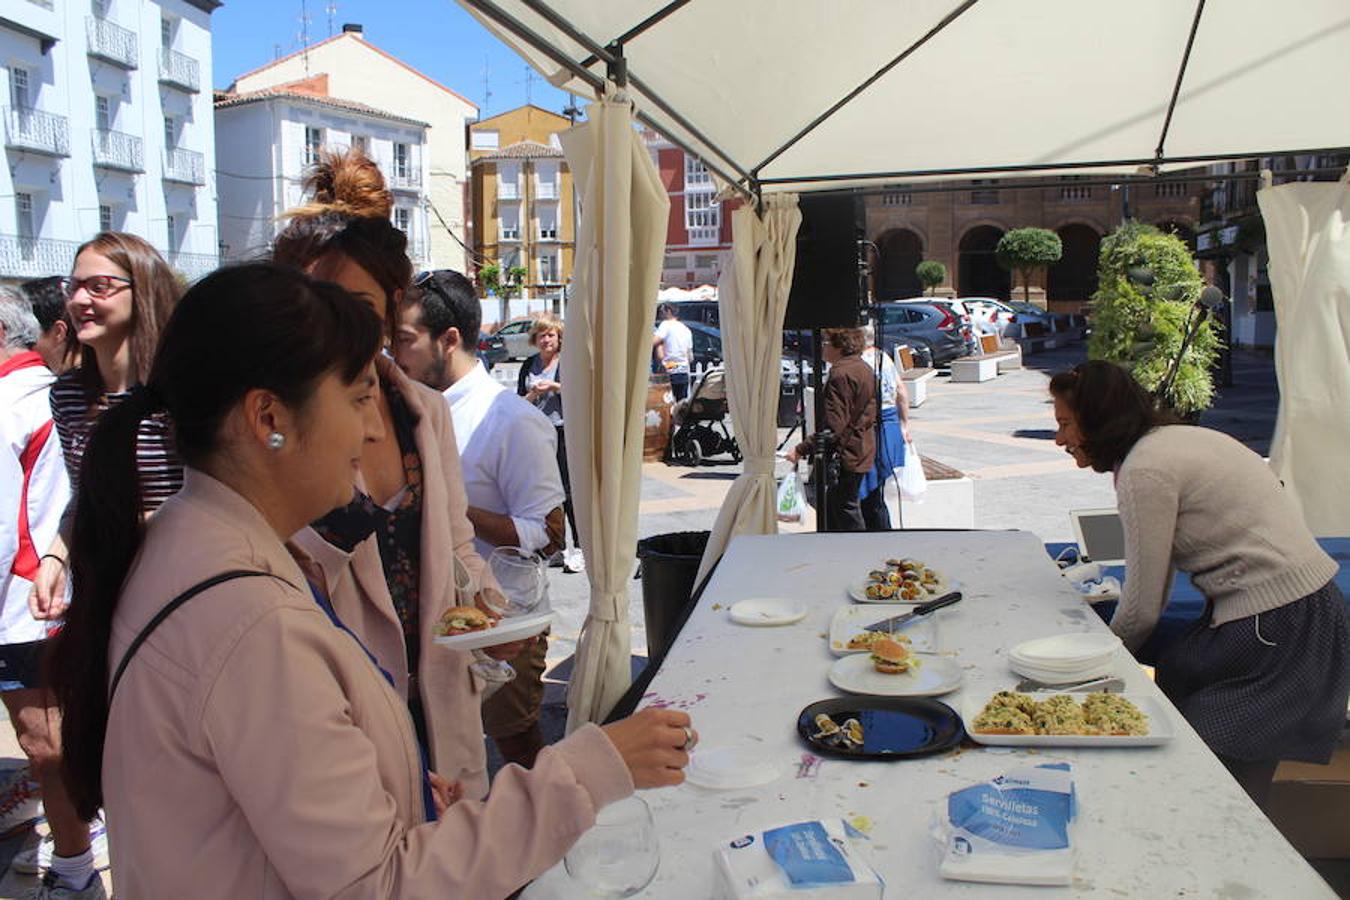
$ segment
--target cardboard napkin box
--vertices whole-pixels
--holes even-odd
[[[722,900],[776,900],[780,898],[826,898],[842,900],[880,900],[884,894],[884,882],[862,855],[861,848],[867,838],[840,818],[830,818],[789,824],[759,832],[741,835],[723,843],[715,852],[717,873],[717,899]]]

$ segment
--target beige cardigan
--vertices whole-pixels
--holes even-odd
[[[589,725],[542,753],[533,771],[509,767],[497,778],[491,800],[457,802],[436,824],[425,824],[419,755],[406,706],[351,637],[335,628],[316,604],[293,557],[251,503],[211,477],[189,469],[184,488],[150,520],[146,540],[130,572],[114,619],[109,668],[115,668],[133,638],[169,599],[214,574],[233,569],[263,570],[279,576],[233,580],[200,594],[166,619],[127,668],[110,713],[103,772],[115,893],[127,898],[486,898],[503,897],[556,862],[603,805],[628,795],[634,789],[623,762],[602,731]]]
[[[452,556],[457,556],[480,584],[497,587],[489,569],[474,548],[474,531],[467,517],[467,503],[448,403],[441,394],[412,380],[383,356],[376,358],[381,377],[390,380],[418,421],[414,432],[422,466],[422,521],[419,594],[420,602],[420,684],[428,731],[432,768],[448,780],[462,782],[467,797],[482,798],[488,786],[484,740],[481,724],[482,686],[468,671],[473,659],[469,652],[452,650],[435,644],[433,628],[444,610],[455,605]],[[386,583],[376,536],[370,536],[349,553],[330,544],[308,527],[291,538],[292,544],[320,566],[338,617],[360,637],[394,678],[400,693],[406,698],[410,683],[403,630]]]

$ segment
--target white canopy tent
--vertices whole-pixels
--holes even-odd
[[[755,217],[766,218],[765,194],[944,179],[1054,172],[1110,173],[1125,181],[1218,160],[1327,152],[1350,145],[1350,121],[1334,110],[1350,78],[1350,8],[1344,0],[1303,0],[1273,8],[1263,0],[883,0],[741,0],[731,3],[708,0],[459,0],[556,86],[587,95],[603,90],[607,81],[623,85],[639,120],[704,161],[719,178],[752,202]],[[762,303],[728,303],[723,288],[722,321],[749,338],[727,344],[727,370],[751,367],[782,342]],[[737,434],[773,429],[768,404],[733,403]],[[773,530],[772,518],[723,512],[714,546],[745,526]],[[754,280],[791,278],[793,247]],[[741,504],[758,471],[728,501]],[[736,246],[732,258],[748,259],[756,250]]]

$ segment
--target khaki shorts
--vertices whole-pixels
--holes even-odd
[[[493,738],[505,738],[525,732],[537,723],[544,691],[542,677],[546,667],[547,635],[547,631],[510,663],[517,673],[515,678],[491,696],[482,706],[484,734]]]

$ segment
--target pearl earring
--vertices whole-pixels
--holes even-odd
[[[268,436],[267,443],[268,447],[273,450],[279,450],[285,445],[285,436],[278,432],[273,432]]]

